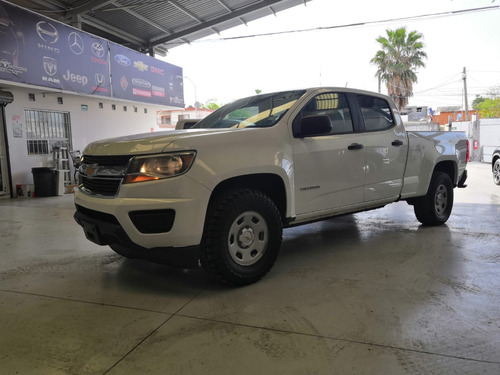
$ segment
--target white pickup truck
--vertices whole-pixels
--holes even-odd
[[[426,226],[446,223],[453,208],[453,187],[465,187],[468,142],[463,132],[406,132],[394,102],[386,96],[364,91],[340,88],[318,88],[265,94],[238,100],[221,108],[188,130],[176,130],[110,139],[92,143],[84,150],[79,174],[80,184],[75,194],[76,220],[83,228],[87,238],[100,245],[109,245],[114,251],[128,258],[142,258],[186,268],[202,266],[214,277],[227,284],[244,285],[257,281],[271,269],[278,255],[282,237],[282,229],[344,214],[379,208],[389,203],[404,200],[413,205],[417,219]]]

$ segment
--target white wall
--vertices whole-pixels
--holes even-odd
[[[496,118],[492,119],[480,119],[480,147],[482,151],[481,160],[485,162],[491,162],[492,158],[492,154],[495,149],[500,146],[500,118]]]
[[[24,109],[35,109],[70,112],[73,149],[82,151],[87,144],[93,141],[105,138],[161,130],[157,124],[156,117],[156,110],[164,110],[168,108],[146,104],[112,100],[104,98],[83,96],[54,92],[45,92],[29,88],[3,87],[14,94],[14,101],[5,107],[7,135],[9,145],[12,176],[12,185],[15,189],[16,184],[33,184],[33,179],[31,171],[31,167],[52,166],[52,156],[29,156],[27,150],[26,126],[24,115]],[[13,123],[17,115],[22,120],[23,132],[21,139],[13,136]],[[28,93],[35,93],[35,102],[28,100]],[[57,97],[63,97],[63,105],[57,103]],[[82,110],[82,105],[89,106],[87,111]],[[99,108],[99,102],[103,103],[103,109]],[[116,104],[116,110],[112,110],[112,104]],[[125,105],[128,111],[122,110]],[[148,113],[143,113],[146,107]],[[138,108],[134,113],[134,106]]]

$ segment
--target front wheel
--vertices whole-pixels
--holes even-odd
[[[278,255],[282,237],[282,224],[280,215],[274,203],[265,195],[259,191],[248,189],[235,189],[215,199],[210,205],[206,221],[204,238],[200,256],[202,265],[216,279],[226,284],[233,285],[246,285],[257,281],[267,274],[272,267]]]
[[[492,171],[493,173],[493,178],[494,182],[496,185],[500,185],[500,158],[498,159],[497,159],[493,165]]]
[[[448,219],[451,214],[454,199],[452,182],[450,176],[443,172],[435,171],[432,176],[427,194],[421,198],[417,198],[414,202],[414,211],[418,221],[425,225],[434,226],[444,224]]]

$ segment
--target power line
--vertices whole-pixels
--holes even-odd
[[[415,20],[426,18],[439,18],[455,16],[473,13],[496,10],[500,9],[500,5],[495,5],[493,6],[474,8],[451,11],[424,14],[420,15],[403,17],[372,21],[368,21],[356,23],[337,25],[304,29],[300,29],[265,33],[240,36],[212,39],[206,39],[192,42],[195,43],[222,41],[233,40],[251,38],[269,36],[273,36],[285,34],[298,33],[316,31],[347,28],[365,26],[384,23]]]

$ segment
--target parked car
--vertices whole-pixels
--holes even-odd
[[[492,166],[493,180],[496,185],[500,185],[500,147],[497,147],[493,153],[492,158]]]
[[[87,238],[100,245],[108,245],[116,252],[128,258],[143,258],[183,267],[197,267],[199,263],[219,281],[234,285],[245,285],[259,280],[271,269],[278,255],[282,239],[282,229],[344,214],[379,208],[403,199],[413,206],[417,219],[425,225],[440,225],[447,221],[452,211],[454,187],[465,187],[468,142],[464,132],[426,132],[406,131],[394,102],[385,95],[345,88],[317,88],[259,95],[238,100],[219,109],[193,126],[190,131],[176,130],[98,141],[86,146],[80,171],[81,183],[75,195],[75,219],[82,227]]]

